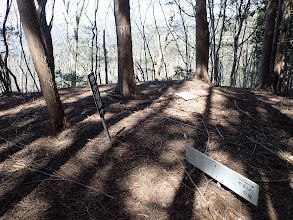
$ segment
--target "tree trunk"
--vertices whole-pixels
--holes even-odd
[[[215,24],[214,7],[214,1],[212,0],[208,0],[208,5],[210,17],[211,33],[211,55],[214,55],[210,57],[214,58],[213,59],[212,68],[211,73],[212,71],[211,80],[212,82],[214,78],[214,84],[217,85],[218,85],[218,73],[215,68],[217,67],[216,65],[217,61],[216,50],[216,33]]]
[[[208,73],[208,49],[207,51],[208,45],[208,39],[207,41],[208,29],[206,7],[206,0],[197,0],[196,15],[196,71],[197,77],[209,83],[211,83]]]
[[[103,31],[103,47],[104,57],[105,67],[104,65],[105,73],[105,83],[108,84],[109,82],[108,78],[109,78],[108,68],[108,64],[106,42],[106,36],[107,20],[108,14],[111,4],[109,4],[105,17]]]
[[[11,83],[9,75],[7,69],[5,68],[4,59],[3,61],[2,57],[0,53],[0,79],[4,93],[6,93],[7,94],[12,92],[11,87]]]
[[[22,31],[23,31],[21,27],[21,23],[20,22],[19,33],[19,42],[21,50],[21,55],[23,56],[25,64],[26,64],[27,70],[29,73],[33,81],[37,91],[40,92],[40,90],[38,86],[35,78],[32,73],[31,68],[30,70],[29,64],[27,60],[26,53],[25,53],[22,41],[23,40],[22,35],[23,37]],[[26,79],[25,89],[26,89],[25,91],[27,92],[27,74],[26,72],[26,77],[25,81]]]
[[[161,71],[163,66],[164,58],[164,54],[168,45],[170,42],[168,40],[168,34],[166,34],[165,40],[165,44],[163,49],[160,48],[159,53],[159,55],[155,70],[155,80],[158,81],[160,80]]]
[[[220,35],[217,48],[216,51],[215,62],[214,73],[215,83],[216,85],[220,85],[221,79],[221,77],[219,73],[219,52],[220,50],[223,37],[223,34],[225,27],[226,16],[227,0],[224,0],[223,7],[223,19],[221,28]]]
[[[49,64],[52,71],[54,74],[55,66],[54,62],[53,45],[52,40],[50,32],[51,32],[50,28],[47,23],[46,18],[45,9],[47,1],[48,0],[38,0],[34,2],[36,7],[37,17],[38,21],[42,37],[49,60]]]
[[[273,86],[274,91],[278,82],[278,76],[275,75],[274,71],[275,63],[277,52],[277,47],[279,39],[280,33],[280,26],[282,18],[283,12],[283,6],[284,0],[279,0],[277,15],[277,17],[275,23],[273,40],[272,47],[270,63],[270,70],[269,74],[270,78],[270,82],[274,85]]]
[[[243,0],[241,0],[238,10],[239,24],[238,30],[235,36],[234,35],[234,40],[233,49],[234,47],[233,54],[233,60],[232,69],[230,75],[230,86],[236,86],[236,78],[237,68],[239,63],[238,58],[239,40],[241,32],[242,32],[243,24],[246,18],[249,11],[250,5],[250,0],[248,0],[244,10],[243,15],[242,12]],[[236,22],[235,27],[237,27],[237,23]]]
[[[156,73],[159,71],[161,71],[161,69],[157,67],[159,66],[157,65],[161,65],[161,67],[164,63],[165,75],[166,79],[168,78],[168,74],[166,64],[164,57],[164,53],[162,47],[161,40],[161,36],[158,25],[156,20],[155,11],[155,4],[153,4],[153,15],[156,31],[158,36],[159,50],[159,57],[163,57],[162,58],[158,60],[162,63],[157,62],[155,73],[156,76],[161,75]],[[165,43],[167,42],[169,33],[170,33],[171,30],[170,27],[167,31],[168,35],[166,35],[167,39],[165,37]],[[145,82],[144,77],[143,72],[142,73],[143,79]],[[166,47],[166,44],[165,45]]]
[[[36,14],[36,9],[33,1],[29,0],[17,0],[17,2],[21,20],[23,24],[23,28],[33,61],[37,72],[39,77],[40,82],[43,95],[46,102],[52,125],[52,132],[55,133],[60,131],[66,124],[66,119],[62,104],[58,93],[57,88],[55,81],[54,72],[52,71],[49,59],[44,41],[42,37],[41,31],[38,22]]]
[[[77,68],[78,46],[78,27],[76,27],[74,28],[73,37],[73,42],[71,58],[70,65],[71,63],[71,73],[73,76],[72,86],[76,86],[77,82]]]
[[[157,62],[157,64],[155,70],[155,80],[160,80],[161,70],[163,65],[164,57],[165,52],[168,45],[169,45],[170,41],[168,41],[168,38],[170,34],[171,30],[170,28],[169,28],[166,33],[164,43],[164,48],[161,47],[161,42],[159,42],[159,56]],[[171,26],[173,21],[173,17],[171,17],[169,25],[170,25],[171,28]]]
[[[265,29],[263,43],[261,59],[257,89],[261,89],[270,90],[272,81],[271,83],[269,72],[270,74],[270,63],[272,48],[273,37],[274,33],[275,21],[278,4],[278,0],[269,0],[268,2],[266,14]]]
[[[4,61],[2,62],[1,67],[1,74],[3,74],[4,78],[5,89],[6,91],[4,92],[8,93],[12,92],[12,90],[10,76],[14,77],[13,78],[18,92],[20,93],[21,91],[18,85],[18,83],[16,77],[11,71],[8,66],[9,48],[8,41],[7,43],[6,29],[6,25],[8,18],[8,16],[10,12],[12,1],[8,0],[7,0],[6,11],[3,23],[3,29],[2,27],[3,32],[2,32],[5,49]],[[2,60],[2,57],[1,58]],[[1,78],[2,80],[2,77]]]
[[[73,76],[72,86],[76,86],[77,80],[77,65],[78,51],[78,47],[79,33],[78,35],[79,29],[79,25],[85,2],[85,0],[80,0],[80,2],[78,2],[78,8],[75,17],[75,23],[72,22],[69,16],[68,11],[66,8],[65,4],[65,0],[63,0],[63,5],[65,9],[64,12],[66,23],[70,25],[72,29],[72,35],[73,43],[71,56],[70,60],[71,68],[71,73]]]
[[[118,93],[125,97],[130,98],[135,97],[139,95],[139,91],[137,87],[136,82],[134,78],[134,71],[133,62],[132,45],[131,30],[130,21],[130,11],[129,0],[115,0],[114,9],[115,7],[115,12],[116,32],[117,36],[118,58],[118,83],[116,89]]]
[[[104,63],[105,67],[104,65],[105,73],[105,83],[108,84],[108,65],[107,56],[106,41],[106,31],[104,26],[103,33],[103,45],[104,59]]]
[[[276,56],[274,72],[274,89],[279,92],[281,91],[281,84],[282,86],[281,79],[281,74],[284,70],[286,62],[285,57],[285,53],[286,49],[285,46],[288,36],[288,28],[290,15],[291,9],[291,3],[288,1],[285,2],[285,8],[282,23],[282,28],[280,34],[280,38]]]

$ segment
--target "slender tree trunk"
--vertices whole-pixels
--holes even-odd
[[[108,84],[108,65],[107,56],[106,41],[106,31],[104,27],[103,32],[103,44],[104,60],[105,76],[105,83]]]
[[[170,32],[168,31],[165,37],[165,41],[164,48],[160,49],[159,51],[159,55],[157,63],[155,70],[155,80],[160,80],[161,70],[163,66],[164,58],[164,54],[167,47],[170,42],[168,41],[168,37]]]
[[[148,79],[148,67],[147,52],[148,52],[152,65],[152,80],[156,79],[155,78],[155,63],[149,46],[149,42],[147,40],[145,30],[145,26],[147,15],[147,13],[145,13],[144,21],[142,21],[141,5],[139,0],[138,0],[138,4],[140,15],[140,24],[142,27],[141,31],[139,28],[139,31],[144,41],[145,60],[145,63],[146,75]],[[150,3],[147,8],[146,10],[144,7],[144,10],[148,11],[150,7]]]
[[[243,0],[241,0],[239,8],[238,7],[239,25],[238,30],[235,36],[234,37],[234,42],[233,46],[234,50],[233,51],[233,60],[232,69],[230,75],[230,86],[235,86],[236,84],[236,76],[237,68],[238,58],[239,40],[240,35],[243,27],[243,23],[245,20],[249,11],[250,5],[250,0],[248,0],[246,6],[245,6],[243,14],[242,13]],[[235,28],[237,25],[238,24],[235,24]]]
[[[189,48],[188,41],[189,43],[188,38],[188,27],[186,26],[182,10],[180,10],[181,6],[180,8],[180,1],[179,4],[179,11],[183,27],[184,36],[185,50],[185,69],[186,73],[189,73],[190,67],[190,63]],[[172,23],[173,21],[173,16],[171,21]],[[171,24],[170,25],[171,27]]]
[[[18,7],[24,31],[26,38],[33,60],[35,67],[39,77],[40,82],[43,95],[46,102],[52,125],[52,132],[55,133],[60,131],[67,123],[67,122],[63,108],[57,89],[55,81],[54,72],[52,71],[49,59],[44,41],[42,38],[40,27],[37,19],[36,10],[34,3],[30,0],[17,0]]]
[[[215,71],[216,65],[216,61],[217,57],[216,56],[216,30],[215,25],[214,8],[214,1],[212,0],[208,0],[209,12],[210,16],[211,34],[211,54],[213,58],[212,68],[212,72],[211,70],[213,76],[211,76],[211,80],[212,82],[214,78],[214,84],[217,85],[218,85],[218,76],[216,70]]]
[[[99,84],[102,84],[101,76],[100,65],[100,49],[98,45],[98,30],[97,19],[97,15],[99,0],[97,0],[96,4],[95,13],[94,29],[95,33],[94,43],[95,45],[95,64],[94,73],[97,79],[99,79]]]
[[[161,70],[163,65],[164,59],[164,54],[166,50],[166,49],[170,42],[168,40],[169,34],[170,36],[171,29],[168,29],[165,36],[164,44],[164,48],[161,47],[161,42],[159,42],[160,49],[159,51],[159,55],[157,63],[155,70],[155,80],[160,80]],[[173,21],[173,17],[172,16],[169,24],[171,26]]]
[[[8,87],[8,93],[12,92],[10,76],[9,75],[8,65],[9,47],[7,42],[6,29],[6,24],[8,19],[9,11],[10,13],[11,4],[10,0],[7,0],[6,5],[6,11],[3,23],[3,27],[2,28],[3,32],[2,32],[5,49],[4,62],[3,61],[4,66],[3,67],[4,73],[4,77]]]
[[[221,79],[219,72],[219,52],[221,47],[223,36],[225,26],[226,16],[227,0],[224,0],[223,9],[223,16],[222,25],[219,38],[218,44],[215,55],[215,60],[214,75],[215,83],[216,85],[220,85]]]
[[[270,74],[270,62],[271,56],[272,46],[274,31],[276,14],[278,6],[278,0],[268,0],[267,10],[266,13],[265,30],[264,34],[262,51],[260,68],[259,71],[259,75],[257,89],[261,89],[270,90],[271,88],[271,84],[270,77],[269,72]]]
[[[130,9],[129,0],[115,0],[114,9],[115,7],[115,18],[117,39],[118,55],[118,81],[116,89],[118,93],[125,97],[130,98],[139,95],[139,91],[137,87],[136,82],[134,78],[134,69],[133,64],[132,45],[131,30],[130,19]]]
[[[153,4],[153,16],[155,24],[156,31],[158,35],[158,40],[160,52],[161,55],[162,53],[162,60],[161,60],[164,65],[165,74],[166,80],[168,77],[168,75],[166,63],[164,57],[164,53],[162,47],[161,40],[161,36],[157,22],[155,14],[155,4]],[[171,29],[166,30],[168,31],[169,34]],[[166,39],[165,37],[165,41],[166,43]],[[158,63],[157,64],[158,66]]]
[[[75,23],[72,22],[68,14],[68,10],[66,8],[65,4],[65,0],[62,0],[64,8],[65,8],[64,15],[65,15],[66,23],[70,25],[72,29],[72,35],[73,43],[71,56],[70,60],[71,68],[71,74],[72,74],[74,79],[72,82],[72,86],[76,86],[77,80],[77,69],[78,51],[78,44],[79,36],[78,31],[79,33],[79,27],[80,21],[84,6],[85,0],[81,0],[78,4],[78,9],[75,16]]]
[[[33,75],[28,63],[26,55],[23,47],[22,38],[22,30],[20,27],[19,34],[19,43],[21,48],[21,52],[23,56],[24,60],[25,63],[28,71],[32,79],[37,91],[39,92],[40,90],[37,84],[35,77]],[[26,83],[27,81],[27,73],[26,75]],[[27,85],[26,88],[27,89]],[[25,91],[27,92],[27,90]]]
[[[107,84],[109,83],[108,78],[108,61],[107,56],[106,41],[106,35],[107,21],[108,11],[109,13],[110,4],[109,4],[106,15],[105,16],[103,31],[103,49],[104,55],[105,67],[104,65],[105,71],[105,83]]]
[[[208,52],[207,48],[208,44],[207,39],[208,32],[207,28],[208,26],[207,21],[206,4],[206,0],[197,0],[196,15],[196,71],[197,77],[209,83],[211,83],[208,73]]]
[[[75,27],[73,35],[73,44],[71,58],[70,65],[71,63],[71,73],[73,76],[72,86],[76,86],[77,82],[77,68],[78,46],[78,27]]]
[[[8,93],[12,92],[12,90],[10,76],[12,76],[14,80],[15,84],[16,87],[18,92],[21,92],[20,88],[19,88],[16,76],[12,73],[8,66],[9,48],[8,41],[7,43],[6,29],[6,25],[10,11],[12,1],[8,0],[7,0],[6,11],[4,19],[2,28],[3,32],[2,32],[5,49],[5,52],[4,59],[1,64],[2,68],[1,73],[2,71],[5,87],[6,93]],[[1,58],[2,60],[2,57]]]
[[[95,0],[94,18],[94,22],[92,22],[90,21],[92,26],[91,31],[92,31],[91,46],[91,73],[94,73],[95,77],[96,77],[95,73],[94,72],[94,47],[96,35],[96,24],[97,24],[96,20],[97,16],[98,4],[96,4],[100,1]]]

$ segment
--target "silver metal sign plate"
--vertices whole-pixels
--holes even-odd
[[[259,194],[259,185],[250,180],[234,171],[220,163],[207,156],[199,151],[186,144],[186,155],[187,161],[219,182],[237,194],[256,206],[257,206],[258,202]]]

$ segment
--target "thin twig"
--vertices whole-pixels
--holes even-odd
[[[250,156],[252,156],[255,152],[257,146],[256,143],[253,151]]]
[[[48,176],[57,178],[56,180],[62,181],[66,181],[71,182],[75,184],[79,185],[92,190],[95,191],[96,191],[112,199],[116,199],[114,197],[108,194],[107,194],[100,190],[90,186],[84,184],[78,181],[73,180],[69,179],[63,178],[55,174],[52,174],[46,173],[40,170],[38,170],[28,166],[28,170],[29,169],[33,171],[38,172],[40,173]]]
[[[197,191],[201,197],[202,199],[205,203],[208,208],[209,211],[212,218],[213,219],[214,219],[213,214],[211,212],[211,208],[210,208],[208,203],[204,196],[201,192],[197,186],[194,182],[190,175],[189,174],[184,167],[181,161],[182,160],[180,160],[176,157],[177,159],[180,163],[182,168],[185,172],[186,174],[189,178],[191,182],[194,186]]]
[[[90,214],[88,206],[83,202],[79,200],[76,201],[82,204],[86,207],[86,210],[89,216],[91,217],[91,214]]]
[[[220,131],[219,130],[215,124],[215,127],[222,140],[224,140],[224,138]]]
[[[282,160],[286,162],[287,163],[289,162],[287,161],[291,159],[288,158],[288,160],[282,156],[280,155],[276,152],[270,149],[262,144],[251,138],[247,136],[245,137],[254,143],[259,145],[271,153],[275,155],[281,159]]]
[[[208,140],[206,146],[206,150],[205,148],[204,154],[206,154],[208,150],[208,145],[210,141],[210,134],[208,130],[206,125],[202,119],[200,119],[205,128],[206,131],[208,136]]]
[[[176,123],[179,124],[189,127],[193,128],[194,129],[200,129],[197,127],[192,125],[177,121],[171,118],[157,112],[154,111],[152,112],[168,120]]]
[[[250,164],[240,155],[239,155],[242,160],[253,169],[258,172],[259,172],[257,168],[254,167]]]
[[[235,100],[234,99],[234,103],[237,109],[241,112],[245,114],[255,121],[258,121],[256,119],[251,116],[250,115],[239,108]]]

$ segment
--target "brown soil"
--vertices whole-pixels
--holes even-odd
[[[23,95],[0,96],[0,219],[148,219],[293,219],[293,100],[289,97],[277,96],[271,93],[240,89],[210,87],[201,81],[180,81],[150,82],[143,83],[138,86],[146,98],[142,100],[123,100],[113,94],[114,85],[100,86],[101,95],[106,107],[106,121],[113,140],[108,142],[89,87],[80,87],[61,90],[60,93],[68,119],[74,126],[55,136],[50,136],[50,126],[44,100],[39,93]],[[254,206],[197,169],[192,171],[193,166],[185,160],[185,146],[186,142],[237,172],[258,183],[260,187],[259,206]],[[210,95],[187,101],[175,96],[176,92],[191,91],[195,89],[204,89]]]

